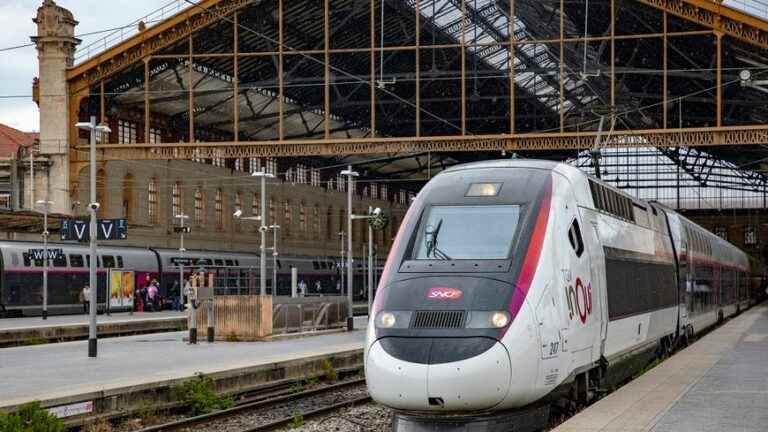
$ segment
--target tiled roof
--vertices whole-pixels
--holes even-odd
[[[23,132],[0,123],[0,157],[10,157],[16,154],[19,147],[32,145],[35,141],[39,139],[39,134],[31,132]]]

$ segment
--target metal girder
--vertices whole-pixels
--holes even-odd
[[[735,38],[763,48],[768,48],[768,21],[727,6],[722,5],[720,1],[704,0],[634,0],[641,3],[649,5],[665,11],[669,13],[723,33]]]
[[[305,156],[325,156],[343,154],[379,154],[409,152],[458,152],[501,151],[584,150],[593,147],[596,132],[567,132],[562,133],[527,134],[390,138],[368,138],[262,141],[155,144],[111,144],[98,146],[98,151],[102,160],[159,160],[221,157],[226,158]],[[602,148],[619,147],[698,147],[740,145],[755,145],[768,142],[768,126],[756,126],[654,130],[617,131],[604,141]],[[81,161],[87,159],[87,146],[76,146],[72,158]]]

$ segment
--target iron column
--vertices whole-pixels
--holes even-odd
[[[352,170],[352,166],[348,166],[348,169],[340,173],[344,176],[347,176],[347,211],[348,215],[347,220],[347,297],[348,307],[347,328],[348,332],[354,330],[353,301],[353,246],[352,242],[353,216],[352,201],[353,195],[353,184],[354,178],[360,175]]]
[[[43,271],[43,282],[42,315],[42,320],[47,320],[48,312],[47,308],[48,304],[48,274],[49,266],[48,243],[49,232],[48,229],[48,218],[49,206],[53,203],[50,201],[40,200],[35,203],[39,206],[43,206],[44,224],[42,236],[43,238],[44,266]]]
[[[261,181],[260,207],[261,211],[260,219],[261,223],[259,231],[260,231],[260,295],[266,295],[266,249],[267,213],[265,212],[266,202],[266,178],[274,178],[274,174],[266,173],[262,168],[262,171],[251,174],[255,177],[260,177]]]
[[[184,295],[184,254],[185,250],[184,243],[185,228],[184,221],[190,217],[182,212],[181,214],[175,216],[180,222],[180,241],[179,250],[180,254],[179,261],[179,306],[182,311],[184,307],[184,301],[183,303]]]
[[[272,247],[273,253],[272,252],[273,260],[273,283],[272,294],[276,296],[277,290],[277,259],[278,255],[277,242],[278,237],[277,236],[277,231],[281,228],[278,224],[273,224],[268,227],[273,230],[273,249]]]

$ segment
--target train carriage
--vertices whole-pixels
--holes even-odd
[[[549,406],[556,401],[589,400],[597,390],[639,371],[652,357],[666,353],[689,336],[748,305],[749,264],[744,253],[664,206],[638,200],[568,165],[542,161],[506,160],[463,165],[441,172],[424,187],[408,211],[389,255],[371,314],[365,347],[366,378],[373,399],[396,410],[395,431],[426,431],[447,421],[458,430],[533,430],[543,427]],[[538,421],[519,422],[519,413],[534,413]]]

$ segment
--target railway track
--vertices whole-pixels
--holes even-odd
[[[364,379],[355,379],[348,381],[297,392],[284,388],[277,388],[269,393],[240,400],[237,405],[231,408],[141,429],[139,432],[182,431],[216,431],[257,432],[273,430],[286,425],[292,424],[299,419],[306,419],[329,413],[340,409],[365,403],[371,400],[366,391]]]

